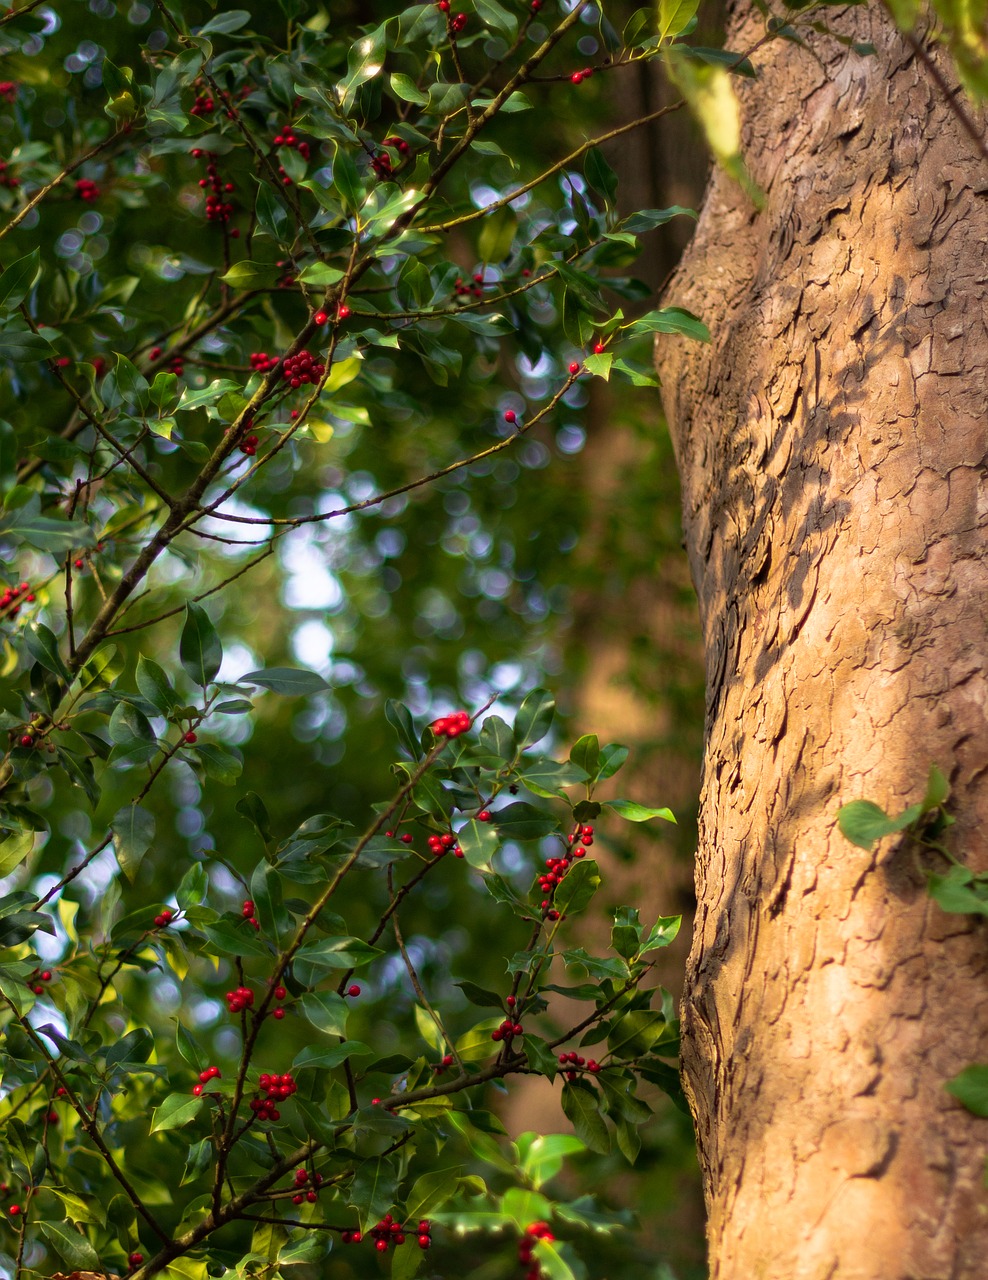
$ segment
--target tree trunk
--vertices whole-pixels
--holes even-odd
[[[719,1280],[973,1280],[986,1274],[988,1212],[984,1188],[986,1123],[963,1110],[942,1085],[988,1049],[986,922],[944,912],[927,897],[922,857],[907,837],[886,838],[869,854],[848,844],[835,827],[840,804],[867,797],[894,813],[921,798],[931,762],[951,777],[954,851],[976,870],[987,866],[988,655],[986,268],[988,170],[921,64],[875,6],[825,12],[833,31],[876,45],[877,57],[860,57],[832,37],[805,31],[807,48],[779,41],[761,54],[759,79],[740,83],[746,163],[767,197],[759,214],[723,174],[713,177],[695,239],[666,297],[703,315],[714,334],[709,348],[668,339],[659,348],[659,370],[682,477],[687,538],[704,628],[708,697],[697,881],[699,909],[684,1002],[684,1068],[697,1122],[710,1219],[711,1275]],[[735,17],[728,47],[746,49],[762,34],[758,17],[746,4]]]

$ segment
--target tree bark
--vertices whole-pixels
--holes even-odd
[[[976,870],[988,866],[988,655],[986,268],[988,170],[922,65],[877,7],[825,11],[831,31],[875,44],[877,57],[860,57],[831,36],[805,31],[806,48],[778,41],[761,54],[758,80],[739,84],[746,163],[767,197],[758,213],[724,174],[713,176],[694,242],[665,297],[704,316],[714,333],[710,347],[662,339],[657,358],[682,479],[688,545],[704,630],[708,699],[697,879],[699,908],[683,1007],[685,1077],[695,1111],[710,1219],[711,1276],[719,1280],[973,1280],[986,1274],[985,1121],[968,1114],[942,1086],[970,1062],[988,1059],[988,927],[983,919],[944,913],[926,894],[925,861],[908,837],[886,838],[869,854],[848,844],[835,827],[840,804],[867,797],[894,813],[921,798],[931,762],[950,776],[953,849]],[[729,48],[749,48],[763,29],[747,3],[734,16]]]

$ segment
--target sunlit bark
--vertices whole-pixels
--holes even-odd
[[[746,159],[767,200],[759,214],[723,174],[713,178],[696,238],[666,297],[703,315],[714,333],[710,348],[664,340],[658,361],[684,485],[685,523],[705,636],[709,710],[697,877],[699,911],[684,1000],[684,1068],[697,1119],[710,1215],[711,1275],[722,1280],[973,1280],[986,1274],[988,1223],[984,1185],[986,1123],[963,1110],[942,1085],[971,1061],[988,1059],[988,946],[984,921],[942,913],[925,892],[924,860],[907,839],[885,839],[869,854],[850,845],[835,828],[839,804],[865,796],[896,812],[921,797],[931,762],[950,774],[957,854],[984,869],[988,823],[988,655],[986,268],[988,171],[925,71],[875,7],[825,11],[833,30],[876,45],[877,57],[861,57],[831,37],[807,32],[808,48],[780,42],[760,55],[760,78],[740,84]],[[729,47],[749,46],[760,32],[758,14],[742,5]]]

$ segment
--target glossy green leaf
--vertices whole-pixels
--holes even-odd
[[[191,602],[186,605],[186,621],[182,632],[180,648],[180,659],[185,672],[193,682],[203,688],[215,679],[222,663],[223,651],[220,639],[205,610],[200,606]]]

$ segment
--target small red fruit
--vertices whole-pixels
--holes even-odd
[[[356,984],[352,984],[347,990],[347,995],[355,998],[361,994],[361,990],[360,986]]]
[[[323,326],[327,323],[329,318],[327,313],[323,310],[319,310],[313,314],[313,323],[319,326]]]
[[[511,425],[515,424],[517,420],[517,416],[514,410],[509,410],[504,413],[504,418],[505,422]]]
[[[577,362],[573,362],[569,364],[568,369],[570,375],[577,375],[580,371],[581,365]]]
[[[184,743],[191,745],[197,742],[197,735],[194,731],[190,730],[184,734]]]

